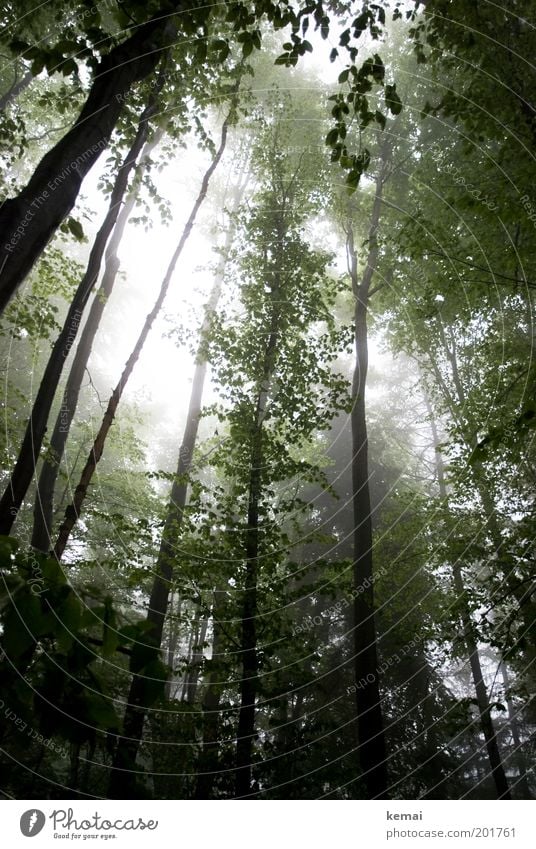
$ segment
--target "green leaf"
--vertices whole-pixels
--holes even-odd
[[[401,101],[396,91],[396,85],[385,85],[385,102],[387,107],[391,112],[395,116],[399,114],[402,110],[403,106]]]
[[[387,119],[385,115],[380,111],[376,109],[375,114],[375,119],[376,121],[380,126],[382,130],[385,128]]]
[[[68,228],[71,233],[77,240],[81,242],[85,240],[85,235],[82,226],[79,221],[69,216],[67,223]]]
[[[332,128],[328,133],[325,140],[326,145],[331,147],[337,142],[339,135],[339,128]]]
[[[118,717],[111,701],[103,697],[96,694],[92,694],[85,697],[81,712],[82,718],[99,728],[105,730],[113,730],[118,731],[120,728],[120,723]]]

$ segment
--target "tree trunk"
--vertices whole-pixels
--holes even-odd
[[[528,783],[526,763],[524,757],[515,707],[510,694],[510,684],[507,666],[505,661],[501,660],[500,668],[505,690],[509,721],[515,752],[513,760],[518,763],[519,777],[515,784],[520,796],[525,799],[532,799],[533,797]]]
[[[188,488],[187,478],[191,465],[197,437],[207,365],[202,353],[204,338],[220,296],[223,273],[221,264],[207,307],[200,335],[201,339],[195,367],[184,435],[179,454],[176,475],[171,492],[151,591],[146,619],[150,626],[146,635],[147,643],[156,650],[160,649],[170,590],[173,577],[173,569],[177,553],[175,545],[182,523]],[[131,793],[135,785],[135,769],[137,753],[140,745],[147,708],[143,703],[143,679],[137,675],[133,675],[127,701],[123,723],[123,735],[119,739],[114,759],[108,794],[109,798],[124,798],[124,793]],[[227,136],[227,120],[223,123],[220,147],[204,178],[202,188],[187,225],[190,231],[198,209],[207,191],[210,178],[223,154]],[[230,246],[231,230],[229,230],[226,248]],[[183,233],[180,247],[186,241]],[[178,257],[177,251],[172,266]]]
[[[199,629],[200,619],[201,614],[199,608],[195,613],[193,621],[190,626],[190,631],[186,656],[186,662],[184,672],[184,676],[182,680],[181,693],[181,700],[182,702],[186,701],[186,697],[190,670],[190,666],[193,656],[194,647],[197,642]]]
[[[236,798],[247,797],[251,788],[252,756],[255,727],[255,708],[258,666],[256,625],[257,607],[257,591],[259,540],[259,516],[258,507],[261,489],[262,445],[262,420],[255,432],[251,456],[249,491],[249,500],[246,537],[246,573],[241,618],[241,648],[242,676],[240,682],[240,705],[236,747]]]
[[[223,687],[222,674],[219,659],[223,652],[223,633],[218,620],[223,617],[221,613],[223,599],[225,595],[225,589],[223,585],[214,591],[213,614],[213,631],[212,654],[211,659],[207,665],[210,671],[203,699],[203,740],[196,772],[196,781],[194,793],[194,799],[212,799],[214,782],[217,774],[218,760],[218,739],[220,700]]]
[[[180,632],[180,617],[182,605],[182,600],[179,595],[175,611],[173,610],[174,602],[174,595],[172,591],[169,603],[170,611],[172,615],[169,630],[169,640],[166,653],[167,657],[167,665],[171,671],[170,677],[166,683],[165,694],[166,699],[169,700],[173,697],[173,673],[176,651],[179,644]]]
[[[108,405],[92,448],[83,469],[71,503],[66,509],[64,520],[60,528],[54,549],[55,557],[60,561],[71,533],[77,521],[96,467],[102,455],[106,439],[113,422],[123,392],[141,352],[150,330],[161,308],[167,293],[175,267],[190,234],[199,210],[206,196],[211,178],[221,159],[226,145],[229,115],[222,125],[220,146],[204,176],[200,191],[162,282],[155,304],[146,319],[136,343],[126,363],[119,381],[109,399]],[[166,612],[169,587],[167,571],[171,567],[167,563],[163,582],[156,581],[153,590],[156,595],[151,597],[148,619],[154,625],[150,638],[160,647],[164,617]],[[182,498],[182,489],[186,494],[186,484],[175,484],[172,493],[172,499],[176,494]],[[175,517],[168,513],[168,520],[173,526]],[[167,535],[165,527],[162,544],[165,548],[169,544],[163,540]],[[200,405],[200,395],[190,400]],[[197,434],[197,418],[193,426]],[[206,371],[206,364],[201,364],[200,368]],[[191,460],[189,456],[188,468]]]
[[[105,255],[105,268],[101,284],[94,298],[75,353],[63,396],[61,407],[56,420],[47,455],[44,459],[38,482],[34,507],[34,516],[31,543],[34,548],[44,552],[48,551],[51,544],[54,492],[59,469],[78,402],[81,385],[104,310],[113,290],[120,264],[117,252],[123,236],[126,225],[135,205],[139,183],[143,172],[145,162],[159,142],[164,132],[163,127],[156,132],[153,139],[145,145],[141,155],[136,177],[136,184],[131,190],[117,218]]]
[[[0,534],[9,535],[35,472],[47,425],[50,412],[65,362],[78,331],[83,312],[100,271],[102,259],[108,239],[115,225],[128,184],[128,179],[146,139],[149,121],[156,109],[156,99],[153,97],[142,115],[134,141],[118,173],[111,195],[107,214],[95,238],[90,254],[85,274],[79,285],[69,309],[62,329],[53,347],[37,392],[18,457],[9,482],[0,501]]]
[[[241,643],[242,677],[240,681],[240,705],[236,746],[236,761],[235,794],[237,798],[247,797],[251,789],[253,743],[255,736],[255,704],[258,685],[257,627],[257,589],[259,562],[259,505],[262,493],[263,442],[263,424],[276,361],[281,319],[281,278],[283,262],[281,252],[286,231],[284,219],[280,218],[278,244],[280,251],[273,273],[266,277],[271,280],[271,293],[272,309],[268,339],[264,355],[263,376],[255,407],[255,419],[253,423],[248,486],[248,510],[245,546],[246,570],[241,618]]]
[[[176,15],[159,15],[138,27],[132,36],[114,48],[101,60],[84,107],[72,128],[41,160],[28,183],[17,196],[4,202],[0,210],[0,312],[4,309],[39,257],[58,227],[74,206],[83,180],[106,147],[122,111],[124,102],[134,84],[146,78],[154,71],[163,51],[171,45],[177,28]]]
[[[186,684],[186,702],[192,706],[195,702],[200,672],[200,668],[204,655],[204,646],[208,625],[208,619],[204,618],[201,622],[193,646],[193,652]]]
[[[500,754],[496,735],[493,723],[487,689],[483,678],[477,641],[465,590],[461,568],[457,560],[452,565],[452,569],[457,600],[459,604],[465,642],[467,650],[479,713],[481,727],[484,735],[489,762],[497,793],[498,799],[511,799],[510,793]],[[437,427],[429,399],[424,395],[429,415],[436,457],[436,466],[439,494],[448,507],[448,495],[442,456],[439,446]]]
[[[355,344],[356,358],[352,386],[353,405],[351,415],[352,439],[352,475],[354,531],[353,536],[354,551],[353,574],[356,593],[354,601],[354,637],[356,682],[361,683],[356,689],[357,720],[359,741],[359,761],[368,798],[387,798],[386,752],[379,686],[377,644],[374,610],[372,535],[372,525],[368,465],[368,443],[365,396],[368,362],[367,316],[371,282],[376,269],[378,254],[377,232],[380,219],[383,189],[390,148],[387,143],[383,146],[380,169],[376,181],[376,187],[369,231],[367,264],[359,285],[352,227],[349,223],[347,244],[353,292],[355,299]]]
[[[491,710],[486,686],[483,679],[479,653],[472,620],[466,601],[466,596],[461,569],[458,564],[454,562],[453,567],[454,584],[458,601],[461,606],[461,614],[464,633],[464,637],[468,652],[470,665],[480,717],[480,721],[485,740],[491,771],[495,785],[498,799],[510,799],[511,797],[498,746],[496,734],[491,714]]]

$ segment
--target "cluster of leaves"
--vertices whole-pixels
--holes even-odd
[[[96,734],[107,735],[119,732],[120,722],[108,689],[107,680],[114,669],[125,675],[125,656],[129,659],[128,669],[142,675],[146,688],[144,694],[149,704],[162,694],[167,672],[154,649],[146,645],[144,638],[145,626],[143,622],[126,622],[117,610],[111,597],[90,586],[79,589],[69,582],[61,567],[54,558],[34,552],[24,552],[14,538],[4,536],[1,541],[1,577],[3,586],[1,599],[2,647],[1,675],[3,692],[9,692],[9,706],[22,718],[38,726],[45,736],[59,735],[71,742],[80,743],[94,738]]]

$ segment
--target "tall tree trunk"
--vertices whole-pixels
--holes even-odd
[[[236,763],[235,794],[237,798],[247,797],[251,789],[253,743],[255,735],[255,705],[258,683],[257,627],[256,623],[258,610],[257,593],[259,562],[259,505],[262,493],[263,437],[263,424],[276,361],[281,319],[281,288],[282,260],[281,251],[286,232],[285,222],[281,211],[278,242],[280,251],[273,274],[267,274],[267,279],[271,280],[271,294],[272,308],[268,338],[264,355],[263,376],[255,407],[255,418],[252,424],[252,437],[248,489],[248,509],[245,545],[246,569],[241,617],[241,646],[242,674],[240,682],[240,703],[236,747]]]
[[[161,139],[165,129],[160,127],[151,141],[146,144],[141,154],[135,182],[119,214],[105,254],[105,268],[101,284],[94,298],[75,353],[50,442],[49,450],[43,461],[36,492],[31,543],[34,548],[44,552],[48,551],[51,544],[54,492],[59,469],[78,402],[81,385],[104,310],[113,290],[120,264],[117,252],[123,236],[126,225],[135,205],[139,186],[146,162]]]
[[[181,693],[181,700],[182,702],[186,701],[186,697],[190,670],[190,664],[193,657],[194,647],[197,642],[199,630],[201,613],[199,609],[195,613],[193,621],[190,625],[190,629],[188,645],[186,655],[186,663],[184,672],[184,676],[182,680]]]
[[[464,634],[479,712],[481,726],[484,736],[492,775],[499,799],[510,799],[511,797],[499,750],[497,738],[491,714],[491,709],[487,689],[483,677],[478,648],[473,624],[466,600],[466,595],[461,568],[455,562],[452,567],[457,600],[461,607],[461,615]]]
[[[169,626],[169,640],[166,653],[167,657],[167,665],[171,672],[169,679],[166,683],[165,694],[167,700],[171,700],[173,693],[173,672],[176,652],[179,644],[180,632],[180,619],[182,604],[181,596],[179,595],[175,610],[173,609],[174,605],[174,595],[172,591],[169,603],[170,614],[172,614]]]
[[[500,668],[505,690],[509,721],[515,752],[513,759],[517,764],[519,772],[519,778],[515,784],[520,796],[525,799],[532,799],[533,797],[528,783],[526,763],[522,748],[521,740],[515,707],[510,692],[510,684],[507,666],[505,661],[501,659]]]
[[[203,662],[204,652],[204,647],[208,626],[208,619],[206,618],[201,621],[193,646],[193,651],[186,683],[186,701],[189,705],[193,705],[195,701],[199,679],[201,663]]]
[[[377,641],[374,614],[374,585],[372,542],[372,523],[368,466],[368,443],[365,394],[368,365],[368,344],[367,317],[372,278],[376,270],[378,255],[377,233],[380,220],[383,190],[390,148],[386,141],[382,149],[380,169],[376,181],[376,187],[369,231],[367,264],[359,284],[357,261],[351,221],[349,225],[347,245],[353,291],[355,299],[355,347],[356,357],[352,385],[352,397],[353,403],[351,415],[352,441],[352,477],[354,530],[353,535],[354,552],[353,573],[354,586],[357,591],[354,601],[354,640],[356,681],[362,683],[356,689],[357,720],[359,741],[359,763],[369,798],[387,798],[386,749],[379,687]]]
[[[60,528],[54,549],[55,557],[60,561],[71,533],[77,521],[96,467],[102,455],[106,439],[113,422],[120,400],[152,326],[161,308],[167,293],[176,264],[189,237],[199,210],[206,196],[211,178],[223,155],[227,138],[229,115],[222,124],[220,145],[212,161],[203,178],[201,188],[162,282],[159,293],[151,311],[147,317],[137,341],[126,363],[119,381],[111,395],[100,427],[82,472],[71,503],[66,509],[64,520]],[[155,626],[158,631],[158,647],[160,647],[163,623],[162,611],[165,616],[170,582],[166,581],[156,588],[157,598],[151,597],[150,609],[156,616]],[[168,514],[169,520],[172,526],[175,519]],[[200,405],[200,396],[194,400]],[[186,484],[179,485],[186,491]],[[197,434],[197,418],[194,427]],[[162,546],[166,534],[164,529]],[[149,632],[154,640],[155,633]],[[200,367],[206,369],[206,363]],[[157,603],[154,608],[153,602]]]
[[[246,536],[246,572],[241,617],[241,650],[242,676],[240,682],[240,705],[236,746],[236,794],[237,798],[246,797],[250,793],[251,785],[253,743],[255,731],[255,708],[258,669],[256,620],[257,614],[257,591],[259,544],[259,513],[258,506],[261,493],[262,441],[262,421],[256,425],[251,455],[247,525]]]
[[[465,632],[469,627],[471,633],[466,641],[484,737],[498,798],[511,799],[489,705],[489,699],[482,675],[480,659],[475,632],[468,606],[463,623]],[[438,383],[443,392],[451,415],[458,425],[468,448],[473,451],[477,446],[477,436],[467,433],[457,411],[466,404],[466,394],[459,368],[456,341],[452,327],[449,341],[441,318],[438,324],[440,337],[445,355],[450,365],[454,390],[454,397],[449,391],[443,378]],[[482,463],[477,460],[474,464],[476,490],[482,503],[486,520],[486,527],[499,557],[504,548],[504,543],[497,518],[496,507],[493,496],[490,490]],[[458,594],[463,588],[463,578],[459,564],[453,565],[454,580]],[[440,491],[446,499],[447,492],[442,462],[438,468],[438,478]],[[432,432],[437,445],[437,431],[429,400],[426,399],[432,425]],[[435,364],[434,372],[437,378],[438,368]],[[523,597],[517,599],[522,604]],[[465,604],[465,593],[463,597]]]
[[[196,772],[196,780],[194,792],[194,799],[212,799],[214,783],[217,774],[218,760],[218,739],[220,703],[223,686],[222,673],[219,659],[223,653],[223,631],[219,624],[219,620],[224,617],[221,613],[225,594],[225,586],[220,586],[214,591],[213,612],[213,629],[212,652],[211,660],[207,662],[208,680],[204,693],[202,709],[203,713],[203,739]]]
[[[28,183],[16,197],[6,200],[0,209],[0,312],[4,309],[43,251],[56,230],[72,208],[77,198],[82,181],[107,146],[122,110],[124,102],[134,84],[148,77],[161,59],[162,51],[171,46],[177,27],[177,17],[169,14],[159,15],[140,26],[125,42],[115,47],[101,60],[84,107],[72,128],[41,160]],[[173,5],[179,10],[180,1]]]
[[[25,497],[35,471],[45,434],[51,408],[67,356],[77,335],[83,312],[99,274],[106,245],[116,222],[128,184],[128,179],[146,140],[149,121],[156,111],[156,98],[152,97],[142,116],[134,141],[118,173],[111,195],[107,214],[96,236],[89,256],[87,268],[70,305],[63,327],[53,347],[37,392],[16,463],[5,491],[0,501],[0,534],[9,534]]]
[[[188,488],[187,477],[191,467],[197,437],[207,365],[203,354],[204,340],[220,296],[225,261],[232,237],[232,231],[230,227],[223,256],[207,306],[201,331],[184,434],[179,454],[175,479],[171,491],[151,591],[146,619],[150,627],[146,634],[147,644],[156,650],[160,649],[177,551],[176,542],[182,523]],[[108,794],[109,798],[123,798],[123,794],[134,792],[136,758],[142,736],[147,707],[144,703],[144,682],[141,676],[133,675],[127,700],[123,724],[123,734],[119,739],[115,753]],[[206,194],[209,180],[223,154],[227,135],[227,118],[222,128],[221,144],[210,168],[205,176],[202,189],[190,218],[190,230],[201,200]]]
[[[457,559],[452,565],[454,584],[462,622],[464,639],[467,650],[482,730],[484,737],[492,775],[499,799],[511,799],[510,793],[500,754],[496,733],[491,715],[491,711],[487,689],[483,677],[477,640],[465,589],[460,563]],[[444,467],[435,419],[429,399],[425,394],[425,400],[428,410],[436,458],[436,470],[440,497],[448,508],[448,494],[444,471]]]

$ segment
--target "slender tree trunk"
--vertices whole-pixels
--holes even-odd
[[[491,711],[487,689],[483,678],[477,641],[465,590],[462,571],[458,560],[452,564],[453,579],[463,627],[464,639],[466,645],[480,718],[480,722],[485,741],[490,766],[497,793],[498,799],[511,799],[510,793],[500,754],[496,733],[491,715]],[[440,449],[437,428],[430,402],[425,393],[425,400],[428,410],[436,456],[436,469],[440,496],[448,507],[448,495],[442,456]]]
[[[101,61],[85,104],[77,120],[69,132],[44,156],[27,184],[17,196],[4,202],[0,210],[0,312],[4,309],[43,251],[56,230],[72,208],[77,198],[82,181],[107,146],[127,98],[134,84],[148,77],[154,70],[163,53],[172,43],[177,25],[175,15],[159,15],[138,27],[131,37],[112,49]],[[179,11],[180,1],[173,5]]]
[[[236,794],[238,798],[247,797],[251,788],[252,760],[253,743],[255,732],[255,708],[258,669],[256,620],[257,614],[257,591],[259,544],[259,513],[258,506],[261,492],[262,440],[262,422],[256,429],[251,456],[246,542],[246,572],[241,617],[241,650],[242,676],[240,682],[240,705],[236,747]]]
[[[464,630],[470,629],[467,645],[480,716],[491,768],[497,793],[499,799],[507,799],[511,798],[489,705],[489,699],[482,675],[480,660],[475,632],[469,609],[467,607],[464,618]],[[466,395],[458,364],[456,340],[452,330],[448,341],[443,322],[439,320],[439,332],[444,351],[450,366],[455,393],[455,397],[450,394],[443,380],[440,384],[452,416],[459,426],[468,447],[473,451],[477,446],[477,439],[475,435],[467,435],[457,412],[466,402]],[[497,556],[503,551],[504,543],[497,519],[494,500],[487,483],[482,464],[478,461],[474,464],[476,489],[483,505],[487,529],[493,542]],[[458,592],[463,589],[463,578],[459,564],[453,564],[454,581]],[[440,492],[446,498],[447,493],[442,462],[438,470],[438,477]],[[430,402],[426,399],[432,425],[432,432],[437,446],[437,431],[431,409]]]
[[[181,700],[182,702],[186,701],[190,669],[190,665],[192,661],[195,643],[197,643],[201,613],[198,609],[194,615],[194,619],[191,624],[188,645],[186,655],[186,663],[184,672],[184,676],[182,680],[181,693]]]
[[[352,475],[354,530],[353,535],[354,553],[353,574],[356,593],[354,602],[355,681],[367,683],[356,688],[356,698],[359,745],[359,763],[369,798],[387,798],[386,752],[379,685],[377,643],[374,613],[374,584],[372,541],[372,523],[368,466],[368,443],[365,396],[368,362],[367,316],[371,282],[376,269],[378,254],[377,234],[381,213],[383,189],[389,150],[388,145],[383,146],[380,169],[377,180],[369,233],[367,264],[360,283],[358,282],[357,261],[351,221],[348,230],[348,252],[352,285],[355,301],[355,346],[356,356],[352,387],[353,405],[351,415],[352,441]]]
[[[95,238],[84,276],[79,285],[69,309],[62,329],[53,347],[35,398],[18,457],[10,479],[0,502],[0,534],[9,535],[34,474],[46,431],[49,415],[66,359],[77,335],[83,312],[99,274],[106,244],[116,222],[127,187],[130,174],[144,145],[148,130],[148,122],[156,110],[156,99],[152,98],[142,116],[134,141],[118,173],[111,195],[107,214]]]
[[[0,112],[4,112],[9,105],[29,86],[35,76],[28,70],[21,79],[17,80],[13,83],[5,94],[0,97]]]
[[[167,649],[167,665],[171,671],[170,677],[166,683],[165,695],[167,700],[172,699],[173,687],[173,673],[175,658],[180,635],[180,617],[182,605],[182,601],[179,595],[175,611],[173,610],[174,602],[174,597],[172,591],[169,603],[170,611],[173,615],[170,622],[170,626],[169,641]]]
[[[201,622],[193,647],[193,653],[190,665],[191,666],[187,679],[186,700],[189,705],[193,705],[195,701],[199,679],[201,662],[203,662],[204,652],[204,646],[208,625],[208,619],[204,618]]]
[[[55,557],[60,561],[71,533],[77,521],[96,467],[102,455],[106,439],[113,422],[123,392],[141,352],[150,330],[161,308],[167,293],[175,267],[190,234],[199,210],[206,196],[211,178],[221,159],[226,145],[229,115],[222,125],[220,144],[211,164],[204,175],[200,191],[162,282],[155,304],[146,319],[137,341],[125,365],[122,375],[111,396],[104,416],[76,488],[72,502],[66,509],[64,520],[60,528],[54,550]],[[158,587],[153,587],[157,597],[151,597],[149,620],[155,614],[155,632],[150,632],[153,641],[158,631],[158,639],[156,644],[160,647],[163,623],[168,600],[169,580],[165,579]],[[186,483],[180,485],[186,493]],[[194,426],[197,434],[197,419]],[[200,396],[195,401],[200,404]],[[174,524],[174,516],[169,521]],[[200,367],[206,369],[206,363]],[[163,544],[166,533],[164,529]]]
[[[253,743],[255,736],[255,706],[258,684],[257,626],[256,622],[258,610],[257,591],[259,564],[259,505],[262,494],[263,439],[263,424],[276,361],[281,319],[281,275],[283,271],[282,247],[286,232],[283,212],[281,212],[278,240],[279,253],[273,273],[266,277],[271,280],[271,293],[272,307],[269,331],[264,357],[262,383],[256,400],[255,415],[252,430],[248,491],[248,512],[245,544],[246,570],[241,617],[241,645],[242,677],[240,683],[240,704],[236,748],[236,764],[235,793],[237,798],[247,797],[251,789]]]
[[[510,692],[510,684],[507,666],[505,661],[501,659],[500,668],[505,690],[509,721],[515,752],[513,759],[518,764],[519,778],[516,784],[516,788],[519,795],[525,799],[532,799],[533,797],[528,783],[526,763],[524,757],[515,707]]]
[[[150,627],[146,634],[147,644],[156,650],[160,649],[177,551],[176,542],[182,523],[188,488],[187,477],[191,467],[197,437],[207,365],[202,352],[206,333],[220,296],[223,273],[221,264],[206,310],[201,333],[188,410],[185,430],[178,460],[176,475],[171,492],[151,591],[146,619]],[[143,727],[148,706],[144,705],[144,682],[141,676],[133,675],[127,701],[123,723],[123,735],[119,739],[115,754],[109,789],[109,798],[121,798],[134,791],[136,758],[143,732]],[[227,136],[227,120],[223,123],[220,147],[203,181],[203,186],[187,226],[191,230],[196,213],[207,191],[210,178],[223,154]],[[231,234],[229,230],[226,251],[230,245]],[[184,233],[180,244],[185,242]]]
[[[484,736],[492,775],[499,799],[510,799],[511,797],[499,750],[496,733],[491,715],[491,711],[487,689],[483,678],[479,652],[472,620],[466,602],[466,594],[461,569],[458,564],[454,562],[453,567],[454,584],[458,601],[461,606],[461,614],[464,633],[479,712],[481,726]]]
[[[242,676],[240,682],[240,706],[236,744],[236,768],[235,791],[237,798],[247,797],[251,790],[253,743],[255,736],[255,703],[258,685],[257,626],[257,589],[259,566],[259,506],[262,494],[263,438],[263,426],[277,355],[277,348],[281,330],[281,276],[283,272],[283,244],[286,233],[285,210],[283,205],[278,228],[278,252],[274,269],[266,276],[270,281],[272,306],[269,333],[264,354],[263,376],[255,407],[255,419],[252,425],[248,491],[248,509],[245,548],[246,560],[246,571],[241,619],[241,638]]]
[[[218,739],[220,703],[223,686],[220,659],[223,653],[223,633],[218,621],[222,618],[222,607],[226,589],[222,586],[214,590],[213,615],[213,635],[211,660],[206,664],[209,671],[208,679],[203,698],[203,740],[196,772],[196,780],[194,792],[194,799],[212,799],[214,783],[217,774],[218,760]]]
[[[75,353],[50,442],[49,450],[44,459],[38,482],[34,507],[34,517],[31,543],[34,548],[44,552],[48,551],[51,544],[54,492],[59,469],[78,402],[81,385],[104,310],[114,287],[120,264],[117,252],[123,236],[126,225],[135,205],[139,186],[145,163],[163,136],[164,129],[160,127],[151,141],[146,144],[140,157],[140,164],[137,169],[136,182],[132,188],[119,214],[105,254],[105,268],[101,284],[94,298]]]

